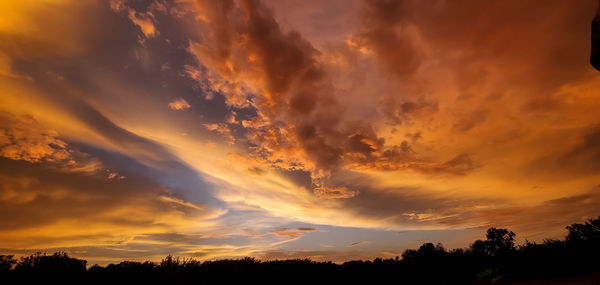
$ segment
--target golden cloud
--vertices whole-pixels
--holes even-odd
[[[190,108],[192,106],[184,99],[180,98],[168,103],[170,104],[167,105],[173,110],[182,110]]]

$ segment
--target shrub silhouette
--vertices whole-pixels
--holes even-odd
[[[65,274],[73,274],[86,272],[86,267],[87,261],[70,257],[64,252],[58,252],[51,255],[42,254],[38,252],[27,257],[22,257],[16,264],[14,271],[28,273],[42,273]]]
[[[13,255],[0,255],[0,272],[7,272],[11,270],[16,262]]]

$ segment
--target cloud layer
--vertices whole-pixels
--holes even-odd
[[[489,226],[511,227],[522,238],[560,237],[564,225],[598,215],[600,75],[588,65],[590,25],[595,9],[593,1],[408,1],[227,1],[91,1],[45,0],[35,4],[16,2],[0,4],[0,215],[0,239],[4,252],[22,254],[35,250],[63,249],[102,263],[123,258],[155,259],[168,253],[207,259],[250,255],[263,258],[308,257],[326,259],[368,258],[397,252],[431,238],[461,247]]]

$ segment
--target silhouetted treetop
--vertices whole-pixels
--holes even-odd
[[[42,254],[38,252],[27,257],[22,257],[13,270],[21,272],[38,273],[68,274],[85,272],[86,270],[87,261],[70,257],[64,252],[57,252],[51,255]]]
[[[567,242],[600,242],[600,217],[597,219],[590,219],[583,224],[573,224],[565,228],[568,229]]]
[[[15,256],[11,255],[0,255],[0,272],[7,272],[12,269],[12,268],[17,261],[13,258]]]
[[[491,228],[487,230],[486,237],[486,241],[478,240],[472,244],[471,249],[474,253],[493,256],[510,252],[515,247],[514,242],[515,233],[506,229],[500,228]]]

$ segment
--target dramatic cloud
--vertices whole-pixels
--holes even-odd
[[[247,131],[246,138],[253,146],[251,152],[259,154],[256,158],[269,165],[290,169],[300,167],[311,172],[316,196],[327,198],[351,198],[357,194],[355,190],[328,184],[328,177],[344,166],[360,169],[369,168],[385,170],[412,169],[427,172],[443,172],[448,167],[447,173],[465,173],[472,169],[470,160],[461,158],[445,163],[438,163],[418,156],[405,141],[397,146],[388,146],[368,122],[361,122],[347,118],[344,114],[344,106],[334,94],[338,92],[318,57],[319,52],[296,31],[284,32],[273,17],[272,12],[258,1],[241,1],[240,6],[233,2],[212,3],[199,1],[199,12],[210,31],[205,34],[205,40],[201,43],[192,43],[190,50],[208,70],[212,88],[225,94],[228,105],[235,108],[254,107],[258,116],[241,122]],[[394,110],[388,110],[398,120],[404,120],[404,114],[428,110],[436,110],[436,102],[421,101],[400,103],[401,114]],[[393,104],[386,104],[393,108]]]
[[[62,250],[102,263],[126,259],[159,259],[169,254],[206,259],[252,256],[263,258],[309,258],[339,261],[397,255],[424,242],[443,242],[448,247],[465,246],[490,226],[508,227],[529,240],[562,237],[565,225],[599,215],[598,189],[600,162],[600,74],[588,65],[590,24],[595,8],[593,1],[439,0],[428,1],[342,0],[323,1],[259,0],[104,1],[41,0],[0,2],[0,217],[0,253],[28,254],[34,251]]]

